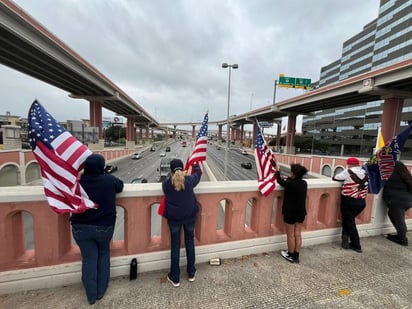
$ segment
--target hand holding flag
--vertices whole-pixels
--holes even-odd
[[[86,158],[93,153],[68,132],[48,113],[40,103],[36,100],[31,105],[28,116],[28,132],[31,148],[35,157],[39,163],[46,197],[49,204],[56,213],[82,213],[88,209],[99,207],[94,202],[89,199],[86,193],[82,188],[79,182],[79,171],[82,170]]]

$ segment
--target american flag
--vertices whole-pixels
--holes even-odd
[[[35,157],[39,163],[46,197],[49,204],[56,213],[81,213],[90,208],[97,208],[98,206],[88,198],[87,193],[84,191],[79,182],[79,172],[83,167],[86,158],[93,153],[68,132],[48,113],[40,103],[36,100],[31,105],[28,116],[28,132],[30,144]]]
[[[198,133],[196,138],[196,142],[191,154],[187,161],[185,166],[185,170],[189,170],[189,168],[191,168],[193,164],[197,163],[201,163],[206,160],[207,143],[208,135],[208,113],[206,113],[203,120],[201,127]]]
[[[412,130],[412,124],[409,124],[408,126],[383,147],[381,148],[374,154],[372,156],[363,167],[367,172],[369,185],[368,187],[369,193],[374,194],[378,194],[392,174],[396,161],[399,160],[401,152],[403,151],[404,146],[408,139],[409,135]]]
[[[258,124],[256,124],[256,133],[255,154],[255,158],[257,170],[258,186],[260,191],[264,196],[268,196],[275,188],[276,182],[276,171],[272,164],[275,162],[275,157],[271,150],[266,144],[262,135],[261,130]]]

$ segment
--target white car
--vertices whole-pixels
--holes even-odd
[[[135,153],[132,155],[132,159],[138,159],[142,158],[142,155],[139,153]]]
[[[248,155],[248,152],[245,150],[243,150],[240,152],[244,155]]]
[[[165,157],[166,155],[163,151],[161,154],[160,152],[160,157]]]

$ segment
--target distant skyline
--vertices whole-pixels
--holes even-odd
[[[239,114],[272,104],[275,80],[282,72],[287,76],[307,78],[317,82],[321,67],[340,58],[343,42],[360,32],[363,27],[378,16],[379,0],[324,1],[318,0],[274,1],[268,0],[250,1],[246,0],[230,1],[210,0],[206,1],[182,0],[172,1],[160,0],[156,1],[62,0],[16,0],[15,3],[123,90],[159,122],[200,122],[205,112],[209,111],[209,121],[226,120],[228,81],[228,70],[221,67],[223,62],[239,64],[239,69],[232,70],[230,114]],[[67,93],[0,64],[0,84],[3,100],[0,114],[9,113],[26,117],[30,105],[36,98],[59,121],[89,119],[88,101],[69,98]],[[302,94],[303,90],[277,88],[276,95],[277,102]],[[112,112],[103,110],[103,117],[114,117]]]

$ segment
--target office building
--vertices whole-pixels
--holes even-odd
[[[358,33],[343,43],[341,58],[321,68],[318,86],[323,87],[369,71],[377,69],[412,58],[412,0],[381,0],[378,17],[369,23]],[[302,131],[304,137],[312,140],[312,148],[304,150],[314,153],[325,151],[338,155],[352,155],[367,156],[371,154],[376,144],[378,129],[381,123],[383,104],[383,99],[377,101],[320,111],[310,116],[303,116]],[[404,100],[401,128],[405,127],[408,121],[412,120],[412,98]],[[404,153],[408,153],[409,148],[412,158],[412,143],[407,142]]]

